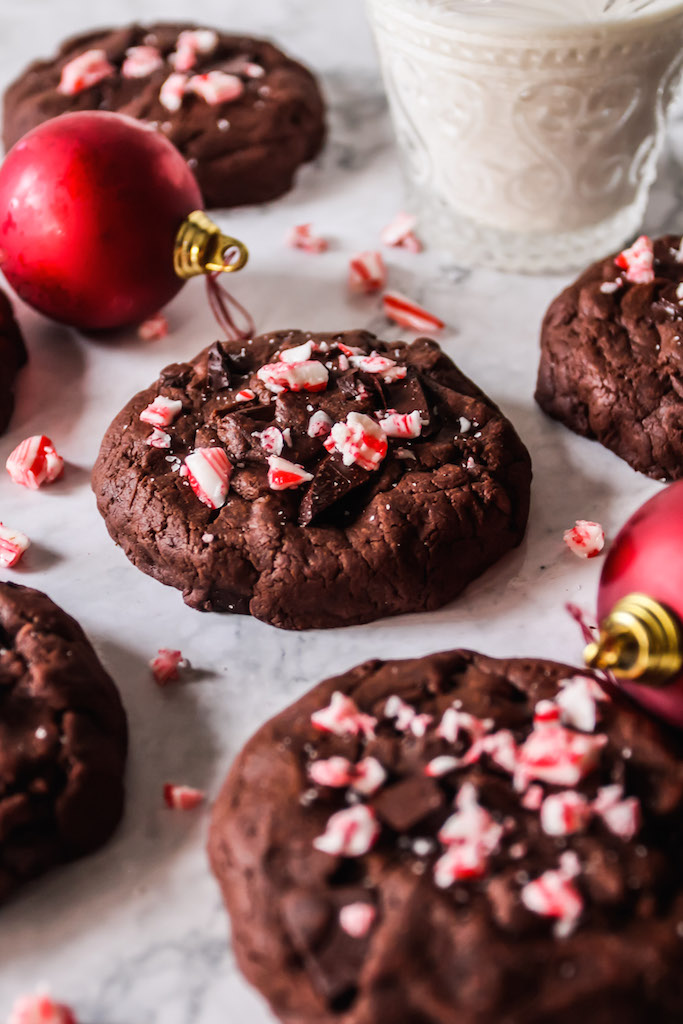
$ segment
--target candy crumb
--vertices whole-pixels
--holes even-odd
[[[149,662],[154,680],[159,686],[164,686],[169,682],[179,680],[179,669],[188,667],[188,663],[183,657],[179,650],[159,649],[157,656]]]
[[[577,520],[574,526],[564,532],[563,539],[568,548],[579,557],[586,559],[596,557],[603,550],[605,542],[605,534],[601,525],[595,522],[582,520]]]
[[[205,793],[201,790],[185,785],[181,785],[166,783],[163,787],[163,798],[166,805],[170,808],[176,810],[192,810],[204,802],[205,798]]]
[[[168,335],[169,331],[169,327],[167,319],[161,313],[157,313],[144,321],[139,325],[137,333],[140,339],[146,341],[160,340]]]

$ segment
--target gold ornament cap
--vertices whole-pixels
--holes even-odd
[[[189,214],[182,224],[177,234],[174,247],[173,259],[175,272],[182,279],[218,272],[233,272],[242,269],[247,262],[249,254],[246,246],[239,240],[222,233],[219,227],[200,209]]]
[[[634,592],[619,600],[599,626],[599,639],[585,648],[584,657],[587,666],[612,672],[618,679],[637,680],[640,684],[656,687],[666,686],[683,668],[683,630],[677,617],[666,607],[647,595]]]

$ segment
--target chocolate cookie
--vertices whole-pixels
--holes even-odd
[[[22,334],[13,313],[10,301],[4,293],[0,291],[0,360],[4,369],[0,376],[0,433],[5,430],[10,420],[14,405],[14,387],[16,378],[21,367],[25,364],[27,356]]]
[[[683,259],[680,236],[666,236],[654,242],[642,237],[631,249],[596,263],[553,301],[545,317],[541,334],[541,358],[535,399],[545,412],[585,437],[594,438],[628,462],[635,469],[654,478],[673,480],[683,477]]]
[[[465,650],[408,661],[370,661],[318,686],[263,727],[238,756],[213,811],[208,853],[232,920],[232,944],[242,970],[285,1024],[573,1024],[642,1024],[646,1020],[675,1024],[683,1016],[683,977],[679,968],[683,938],[683,741],[626,705],[611,701],[594,680],[547,660],[496,660]]]
[[[528,454],[508,420],[453,364],[436,343],[423,337],[412,344],[381,342],[366,331],[319,335],[285,330],[241,343],[216,343],[191,362],[169,366],[156,383],[131,400],[108,429],[94,470],[93,487],[110,533],[137,567],[165,583],[182,589],[185,602],[198,609],[247,613],[284,628],[330,627],[370,621],[383,616],[440,607],[521,540],[527,521],[531,472]]]
[[[307,69],[264,40],[232,35],[188,24],[164,23],[93,31],[65,41],[55,58],[32,63],[6,90],[4,104],[4,144],[7,149],[37,124],[66,112],[95,109],[121,112],[157,127],[178,147],[195,173],[208,207],[229,207],[272,200],[290,189],[296,168],[317,156],[324,140],[324,105],[316,80]]]
[[[117,690],[78,624],[43,593],[7,582],[0,584],[0,901],[23,883],[58,864],[86,854],[103,844],[119,821],[123,805],[123,779],[127,742],[126,719]]]

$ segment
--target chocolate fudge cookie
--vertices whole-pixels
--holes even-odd
[[[185,602],[199,609],[248,613],[283,628],[330,627],[370,621],[386,615],[437,608],[455,597],[467,584],[521,540],[527,521],[531,472],[528,454],[508,420],[453,364],[436,343],[423,337],[412,344],[381,342],[367,332],[320,334],[285,331],[259,336],[245,343],[216,343],[191,362],[169,366],[152,386],[133,398],[108,428],[94,471],[93,486],[109,532],[139,569],[182,591]]]
[[[683,254],[680,236],[666,236],[653,242],[643,236],[628,250],[594,264],[553,301],[544,319],[541,335],[541,357],[535,398],[544,411],[580,435],[596,439],[639,471],[655,478],[671,480],[683,478]]]
[[[14,315],[10,301],[4,293],[0,291],[0,358],[3,368],[0,378],[0,434],[5,430],[10,420],[14,405],[14,387],[17,374],[26,361],[26,351],[22,335]]]
[[[208,853],[232,920],[232,944],[243,973],[270,1001],[276,1016],[288,1024],[610,1024],[676,1023],[683,1018],[683,976],[679,968],[683,938],[683,740],[626,705],[613,703],[594,680],[556,663],[534,660],[497,660],[466,651],[454,651],[410,661],[370,661],[323,683],[263,727],[238,756],[213,811]]]
[[[0,901],[19,886],[53,866],[88,853],[105,842],[120,819],[123,805],[123,776],[127,743],[126,719],[116,687],[103,668],[79,625],[43,593],[7,582],[0,584]]]
[[[324,105],[316,80],[307,69],[264,40],[227,34],[193,25],[164,23],[93,31],[65,41],[55,58],[32,63],[4,94],[4,144],[7,149],[37,124],[66,112],[95,109],[121,112],[157,127],[177,146],[194,171],[208,207],[229,207],[272,200],[290,189],[296,169],[317,155],[324,140]]]

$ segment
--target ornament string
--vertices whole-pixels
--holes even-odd
[[[578,625],[580,629],[585,643],[589,644],[594,642],[598,639],[599,633],[597,625],[585,611],[575,604],[569,602],[565,604],[565,609]],[[604,685],[608,692],[613,692],[617,687],[617,683],[616,678],[613,673],[608,670],[591,669],[590,672],[599,677],[599,681]]]
[[[223,271],[216,271],[206,276],[206,286],[208,302],[216,320],[229,341],[240,341],[247,340],[255,334],[255,323],[250,313],[225,287],[220,280]],[[234,259],[234,249],[226,251],[223,258],[225,266],[229,266]]]

